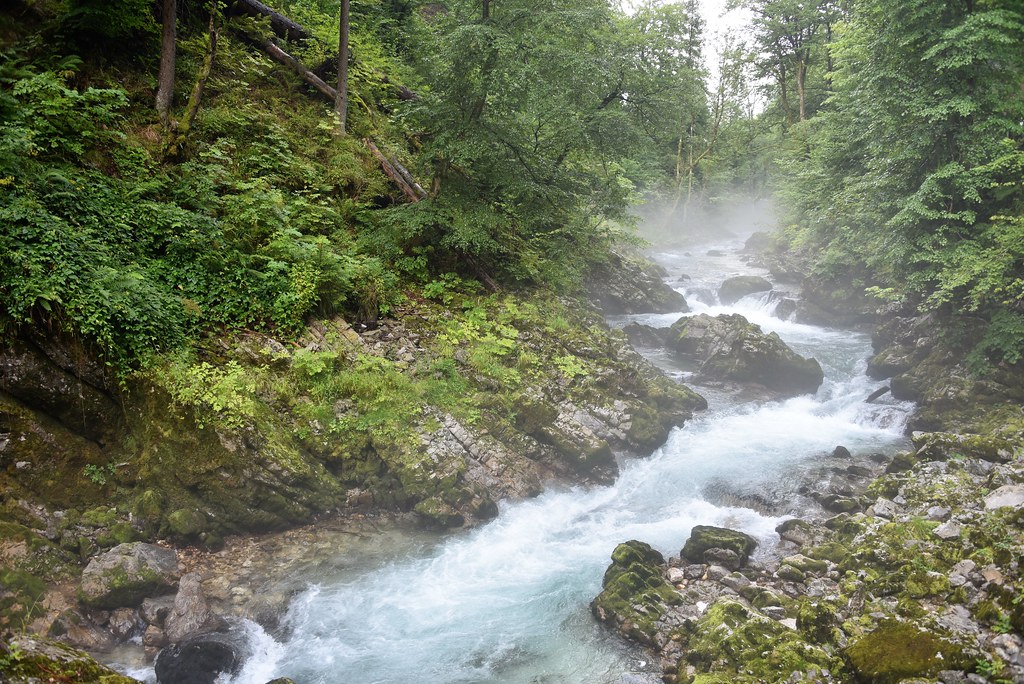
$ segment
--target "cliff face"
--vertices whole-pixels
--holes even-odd
[[[10,598],[5,623],[28,622],[42,611],[32,600],[42,594],[35,582],[73,578],[90,555],[119,543],[160,538],[217,548],[224,535],[285,529],[336,511],[413,511],[424,524],[447,527],[469,524],[496,514],[495,501],[539,494],[546,481],[607,482],[616,474],[615,453],[647,454],[663,442],[670,428],[705,406],[703,399],[660,374],[630,348],[623,335],[609,330],[596,312],[566,300],[502,296],[460,299],[457,309],[428,299],[413,303],[376,327],[355,330],[340,318],[314,322],[300,341],[287,347],[264,334],[244,333],[213,340],[195,355],[167,356],[118,386],[90,361],[81,348],[71,355],[69,345],[19,342],[0,352],[4,391],[1,404],[5,537],[25,540],[2,556],[7,573],[25,581],[4,583]]]

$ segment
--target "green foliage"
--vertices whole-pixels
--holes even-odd
[[[1021,262],[1024,257],[1024,185],[1020,182],[1024,161],[1024,99],[1018,86],[1024,73],[1024,54],[1018,48],[1024,38],[1024,12],[991,2],[961,5],[927,0],[906,0],[895,9],[891,3],[862,0],[851,4],[847,23],[839,27],[831,55],[835,62],[832,96],[818,116],[792,131],[785,192],[794,224],[790,239],[809,253],[819,254],[815,268],[823,275],[862,270],[874,277],[874,291],[891,299],[914,301],[924,309],[974,314],[987,325],[982,342],[971,355],[975,363],[1021,360],[1020,311],[1024,298]]]
[[[247,426],[256,419],[258,403],[255,394],[259,386],[258,379],[259,371],[252,368],[244,368],[235,360],[215,366],[207,362],[194,363],[185,354],[162,364],[149,374],[151,379],[169,393],[175,404],[190,410],[198,425],[202,427],[208,423],[235,429]]]
[[[102,486],[106,484],[109,478],[112,478],[116,473],[116,466],[113,464],[102,465],[88,464],[83,469],[83,475],[96,485]]]

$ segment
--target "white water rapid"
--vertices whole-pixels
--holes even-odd
[[[301,684],[418,682],[587,683],[657,682],[656,667],[591,618],[588,603],[600,590],[602,576],[616,544],[631,539],[646,541],[667,555],[676,555],[696,523],[739,528],[760,540],[759,553],[769,554],[779,541],[774,529],[787,515],[766,515],[745,507],[717,505],[704,492],[723,482],[729,491],[764,492],[767,498],[792,504],[800,474],[821,465],[837,444],[857,454],[891,451],[902,445],[903,422],[911,406],[895,402],[863,403],[874,386],[863,374],[871,343],[865,334],[786,322],[771,315],[778,296],[752,295],[729,307],[718,306],[711,294],[728,275],[764,272],[741,263],[736,244],[702,247],[699,257],[667,252],[656,256],[676,282],[683,272],[690,277],[679,286],[696,312],[739,312],[768,331],[775,331],[800,354],[815,356],[827,375],[819,393],[779,402],[751,402],[719,389],[696,387],[710,399],[711,408],[672,433],[667,443],[649,458],[623,460],[619,479],[610,487],[553,489],[532,500],[503,504],[499,517],[482,527],[438,538],[410,540],[409,548],[382,565],[338,570],[335,575],[308,577],[309,588],[293,600],[280,641],[260,633],[254,643],[255,654],[229,684],[261,684],[284,675]],[[667,327],[682,314],[625,317],[611,321],[614,326],[633,320]],[[683,378],[686,370],[655,354],[654,361]],[[703,256],[708,247],[723,251],[723,256]]]

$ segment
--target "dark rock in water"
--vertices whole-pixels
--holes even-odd
[[[723,282],[718,291],[718,297],[721,303],[725,305],[733,304],[744,296],[757,292],[770,291],[773,287],[771,282],[764,278],[758,276],[745,275],[729,278]]]
[[[689,288],[686,295],[708,306],[715,306],[718,302],[716,293],[712,290],[708,288]]]
[[[738,314],[712,316],[702,314],[695,316],[682,318],[672,325],[672,348],[676,353],[700,362],[700,374],[710,377],[743,382],[757,383],[783,397],[815,392],[823,380],[823,371],[816,360],[802,357],[794,352],[774,333],[767,334]]]
[[[634,322],[626,325],[622,329],[633,346],[659,348],[665,346],[668,342],[670,334],[669,330],[665,328],[658,328]]]
[[[625,636],[651,646],[655,644],[654,637],[657,632],[657,620],[665,612],[666,606],[678,604],[681,600],[679,595],[663,576],[664,558],[660,553],[644,542],[633,540],[618,545],[612,554],[612,563],[605,572],[602,584],[603,589],[591,604],[592,613],[601,621],[619,628]]]
[[[689,311],[684,296],[665,283],[666,272],[662,268],[643,258],[613,254],[608,263],[597,266],[587,279],[587,290],[591,299],[607,314],[666,313]]]
[[[839,444],[834,450],[831,455],[833,458],[842,459],[850,459],[851,455],[850,451],[845,447]]]
[[[146,597],[174,587],[179,579],[177,555],[174,550],[150,544],[135,542],[116,546],[111,550],[93,558],[83,572],[79,593],[83,602],[91,607],[107,609],[138,606]]]
[[[213,684],[222,673],[233,674],[237,672],[250,652],[243,635],[231,631],[209,633],[193,636],[161,650],[155,661],[155,673],[159,684]]]
[[[711,249],[706,252],[706,256],[719,257],[725,256],[724,251],[716,249]]]
[[[888,386],[884,386],[872,392],[865,400],[865,402],[871,402],[889,392],[890,388]]]
[[[784,298],[779,301],[774,310],[773,315],[782,320],[789,320],[796,312],[798,307],[798,303],[795,299],[789,298]]]
[[[767,232],[759,231],[750,235],[744,244],[742,251],[745,253],[759,253],[767,251],[774,247],[775,242],[773,236]]]
[[[739,557],[740,567],[744,564],[757,545],[757,541],[752,537],[742,532],[720,527],[701,525],[697,525],[693,529],[681,552],[681,557],[691,562],[698,563],[705,562],[705,553],[710,549],[725,549],[733,552]]]

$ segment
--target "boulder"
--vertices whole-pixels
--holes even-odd
[[[23,684],[57,681],[71,683],[101,682],[105,684],[138,684],[137,680],[122,675],[94,660],[90,655],[62,643],[28,635],[18,635],[9,639],[0,639],[0,680],[8,684]]]
[[[747,295],[758,292],[770,291],[773,287],[771,282],[761,276],[743,275],[726,279],[719,288],[718,295],[719,301],[724,305],[730,305]]]
[[[916,677],[932,678],[943,670],[960,667],[966,664],[962,649],[936,635],[909,624],[895,621],[882,622],[877,629],[853,642],[845,651],[845,655],[854,673],[856,682],[876,684],[894,684],[903,680]]]
[[[671,328],[672,349],[676,354],[697,361],[700,365],[699,372],[705,376],[742,382],[757,383],[781,396],[792,396],[815,392],[822,382],[824,375],[818,361],[795,354],[775,333],[766,334],[757,326],[738,314],[712,316],[702,314],[679,319]]]
[[[165,620],[165,633],[170,642],[176,643],[191,635],[223,629],[227,626],[223,619],[212,612],[202,589],[200,574],[191,571],[182,576],[172,610]]]
[[[89,607],[107,609],[139,606],[145,598],[174,588],[179,578],[177,555],[175,550],[140,542],[119,545],[92,559],[83,572],[78,597]]]
[[[657,622],[669,605],[679,605],[681,597],[663,576],[664,560],[662,554],[644,542],[632,540],[618,545],[612,554],[612,564],[607,568],[602,583],[603,589],[591,604],[592,612],[598,620],[617,627],[626,636],[653,647],[658,629]]]
[[[597,266],[587,279],[587,290],[591,299],[605,314],[661,313],[684,312],[689,310],[684,296],[665,283],[667,273],[660,267],[641,257],[612,254],[607,263]]]
[[[154,667],[158,684],[214,684],[222,674],[235,674],[249,655],[249,648],[243,634],[232,631],[227,632],[216,632],[194,635],[161,650],[156,659]]]
[[[705,556],[710,549],[723,549],[731,551],[739,557],[739,567],[743,566],[757,545],[757,541],[752,537],[742,532],[720,527],[701,525],[697,525],[693,529],[680,554],[682,558],[694,563],[700,563],[705,562]]]

